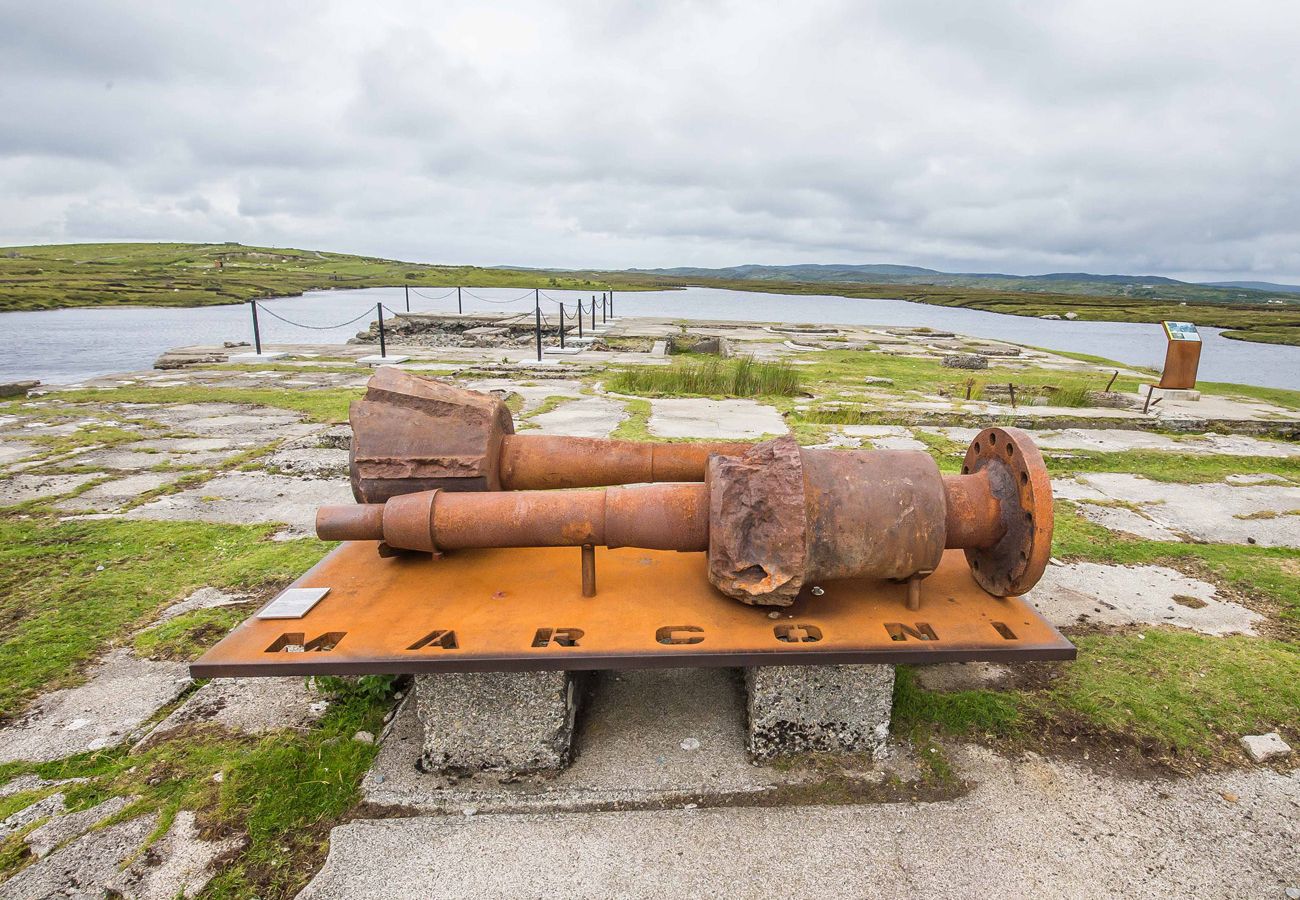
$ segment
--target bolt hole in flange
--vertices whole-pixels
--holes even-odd
[[[974,577],[982,588],[997,596],[1019,595],[1037,582],[1045,569],[1050,556],[1053,516],[1050,480],[1041,454],[1027,433],[1015,428],[988,428],[977,435],[967,453],[962,470],[964,474],[985,474],[993,493],[1000,503],[1005,530],[1000,540],[991,547],[965,550]]]

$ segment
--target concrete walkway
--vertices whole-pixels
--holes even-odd
[[[328,861],[300,898],[497,897],[635,898],[698,897],[984,898],[1284,898],[1286,889],[1300,884],[1300,830],[1299,773],[1284,775],[1266,769],[1179,780],[1129,780],[1039,758],[1013,762],[973,746],[958,753],[959,770],[978,783],[968,796],[954,802],[526,815],[485,815],[358,821],[333,830]]]

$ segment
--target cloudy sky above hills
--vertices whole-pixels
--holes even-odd
[[[400,3],[244,2],[162,4],[127,0],[0,2],[0,244],[104,240],[238,241],[366,253],[434,262],[609,267],[818,262],[893,262],[964,271],[1153,273],[1204,279],[1300,280],[1300,3],[1276,1],[1014,2],[951,0],[728,2]]]

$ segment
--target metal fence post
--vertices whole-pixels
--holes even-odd
[[[559,334],[560,348],[565,349],[565,328],[564,324],[565,318],[565,311],[564,302],[559,302]]]
[[[262,352],[261,348],[260,331],[257,310],[257,304],[256,300],[250,300],[255,348],[256,354],[260,356]]]
[[[609,308],[611,317],[615,316],[614,307],[613,292],[614,294],[612,287],[609,292]]]
[[[386,358],[386,343],[383,319],[383,307],[381,302],[376,304],[378,319],[378,331],[380,346],[380,354],[381,358]]]
[[[577,316],[579,338],[583,339],[583,316],[584,312],[581,300],[578,301]]]
[[[595,295],[593,295],[590,302],[591,310],[590,308],[591,316],[591,329],[594,331],[596,327],[596,300]]]
[[[462,300],[461,293],[461,287],[458,286],[456,289],[457,296],[458,314],[463,314]]]
[[[601,320],[603,325],[607,321],[606,298],[603,293],[601,296]]]
[[[409,285],[404,285],[405,300],[406,310],[409,314],[411,307],[410,308],[409,290]]]
[[[540,298],[535,290],[535,328],[536,350],[538,364],[542,361],[542,344],[541,327]]]

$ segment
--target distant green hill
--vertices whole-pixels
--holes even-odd
[[[55,244],[51,245],[0,248],[0,311],[119,305],[186,306],[229,304],[262,297],[293,295],[315,289],[390,286],[538,286],[539,272],[421,264],[327,252],[246,246],[235,243],[197,244],[165,243]],[[556,275],[541,286],[600,289],[605,283],[574,275]]]
[[[1042,292],[1210,303],[1260,303],[1274,300],[1283,303],[1300,302],[1294,294],[1300,289],[1257,282],[1225,283],[1216,285],[1188,283],[1161,276],[1143,275],[1106,275],[1087,273],[1056,273],[1028,276],[993,273],[950,273],[910,266],[872,264],[868,265],[847,265],[799,265],[777,266],[747,265],[719,268],[686,267],[662,269],[631,269],[632,273],[680,278],[704,278],[813,283],[860,283],[933,286],[1001,291]]]

